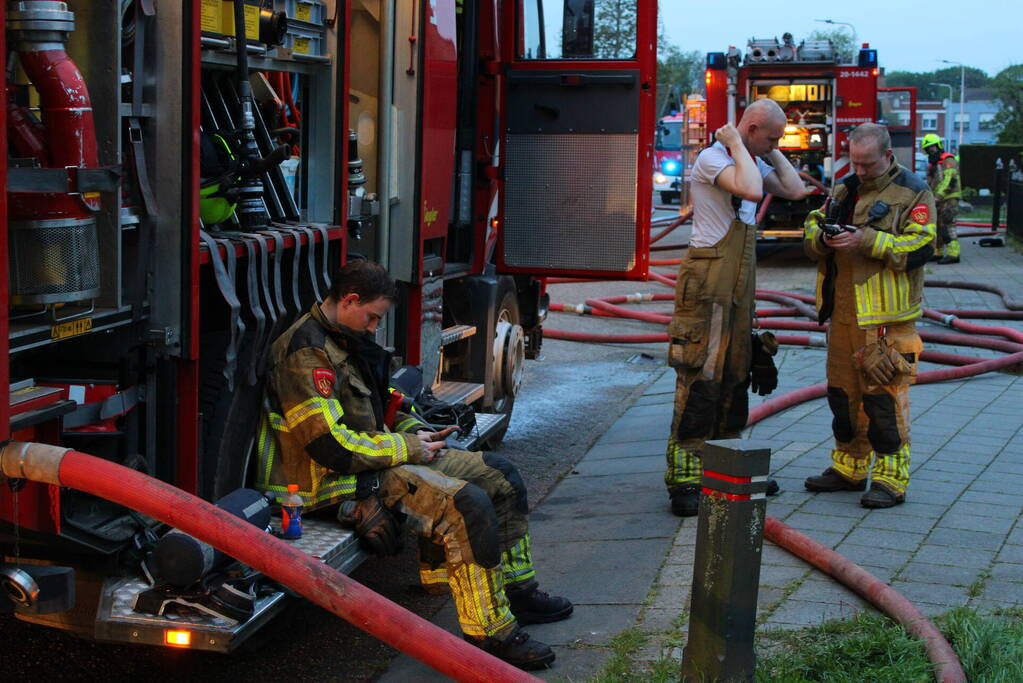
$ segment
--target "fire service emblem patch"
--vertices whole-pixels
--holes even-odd
[[[329,398],[332,394],[335,380],[335,374],[333,370],[325,368],[317,368],[312,370],[314,385],[319,393],[325,397]]]

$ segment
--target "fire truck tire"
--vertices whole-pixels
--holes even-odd
[[[494,449],[502,442],[509,426],[517,392],[521,381],[524,358],[524,341],[516,287],[513,279],[509,277],[502,277],[499,282],[496,296],[495,327],[492,333],[494,361],[492,386],[494,390],[492,404],[486,407],[488,412],[501,413],[509,416],[505,425],[487,437],[485,444],[486,449]]]

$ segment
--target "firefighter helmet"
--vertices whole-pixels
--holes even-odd
[[[921,149],[926,150],[930,147],[935,145],[942,146],[942,139],[938,135],[931,133],[925,135],[922,139],[921,144]]]
[[[201,140],[200,216],[204,224],[208,226],[226,221],[233,215],[237,205],[229,191],[236,184],[238,179],[236,170],[237,162],[235,155],[228,141],[222,135],[203,133]]]

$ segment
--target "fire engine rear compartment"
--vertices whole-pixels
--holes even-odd
[[[97,136],[100,207],[96,213],[99,292],[18,306],[10,312],[11,437],[61,444],[124,463],[212,500],[251,481],[252,451],[262,386],[262,353],[271,340],[328,291],[330,268],[356,253],[384,262],[399,282],[401,299],[379,338],[410,364],[419,365],[438,398],[475,407],[475,430],[452,445],[471,448],[499,442],[507,428],[525,359],[539,354],[541,325],[546,313],[541,284],[525,264],[513,275],[499,275],[493,265],[504,208],[499,200],[503,93],[495,65],[501,57],[500,27],[516,16],[471,4],[456,12],[456,2],[280,2],[281,11],[305,11],[281,45],[250,39],[247,58],[254,98],[252,142],[258,157],[268,158],[285,144],[293,157],[243,181],[231,225],[201,221],[211,206],[195,190],[210,184],[199,157],[200,134],[224,136],[226,157],[238,156],[244,119],[229,2],[162,3],[153,15],[148,2],[69,2],[73,18],[63,20],[68,50],[92,96]],[[19,613],[21,618],[111,641],[162,643],[165,630],[183,621],[135,614],[129,604],[145,583],[126,575],[116,558],[137,539],[138,518],[111,503],[57,487],[28,483],[14,495],[0,491],[0,532],[7,560],[74,566],[79,584],[75,609],[54,614]],[[261,597],[255,616],[237,629],[205,618],[185,619],[198,631],[215,635],[194,646],[228,652],[282,607],[284,595]],[[362,559],[354,537],[336,524],[310,520],[310,552],[347,571]],[[630,219],[616,229],[641,254],[643,202],[635,200]],[[626,81],[609,83],[645,110],[653,104],[636,71]],[[20,73],[14,98],[27,111],[39,114],[35,84]],[[646,265],[623,251],[616,269],[639,273]],[[29,195],[36,190],[19,170],[8,188]],[[638,198],[645,190],[634,172],[623,181]],[[29,11],[48,12],[61,3],[29,3]],[[531,172],[544,173],[554,166],[537,157]],[[27,158],[11,164],[32,170],[39,163]],[[637,135],[630,149],[641,151],[645,135]],[[381,92],[391,90],[390,106],[382,106]]]

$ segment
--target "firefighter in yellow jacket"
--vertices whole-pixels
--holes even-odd
[[[936,201],[936,222],[937,228],[935,252],[939,265],[959,263],[961,250],[956,231],[956,225],[962,189],[958,166],[955,156],[944,151],[942,139],[935,134],[926,134],[922,140],[921,147],[928,157],[929,163],[927,179]]]
[[[860,504],[868,508],[887,508],[904,502],[910,467],[910,422],[908,389],[915,379],[922,343],[914,324],[922,313],[923,265],[932,257],[935,234],[933,196],[925,183],[894,160],[887,128],[869,122],[856,128],[849,136],[850,158],[855,174],[839,184],[824,211],[811,212],[804,227],[804,247],[810,257],[818,261],[817,302],[820,322],[829,321],[827,363],[827,397],[833,416],[834,447],[831,466],[820,475],[807,478],[804,485],[812,492],[865,491],[868,474],[872,481]]]
[[[501,456],[448,449],[444,439],[449,430],[434,431],[410,413],[397,413],[392,425],[385,424],[390,356],[372,337],[380,319],[389,311],[394,295],[394,283],[382,266],[362,259],[338,269],[327,299],[298,320],[273,344],[258,445],[260,486],[282,497],[288,483],[297,483],[309,511],[356,499],[347,506],[370,511],[356,514],[356,532],[382,555],[400,548],[400,519],[421,537],[421,577],[426,585],[448,584],[455,601],[460,624],[467,640],[521,668],[543,668],[554,660],[554,652],[519,629],[520,624],[556,621],[568,617],[574,608],[568,600],[538,591],[530,548],[527,494],[523,480],[512,463]]]

